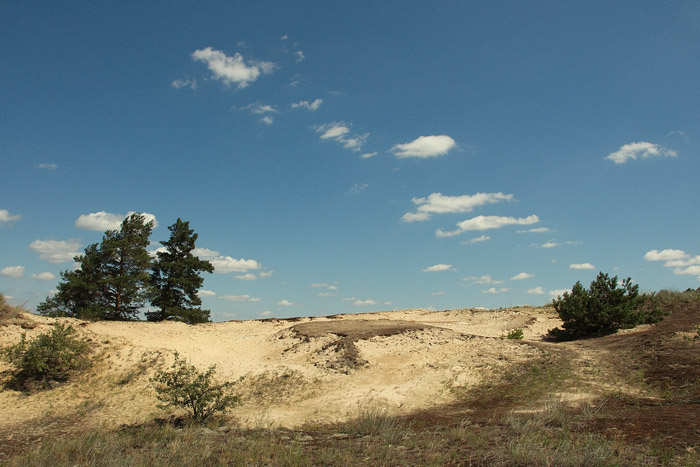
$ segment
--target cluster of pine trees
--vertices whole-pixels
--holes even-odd
[[[169,240],[159,242],[165,247],[165,251],[158,251],[155,259],[151,258],[146,250],[153,227],[153,221],[146,222],[143,214],[135,213],[126,218],[119,229],[106,231],[100,244],[92,244],[85,248],[84,253],[73,258],[79,267],[61,273],[62,282],[57,286],[57,293],[38,305],[37,309],[41,314],[51,316],[65,316],[93,320],[127,320],[136,319],[141,309],[148,303],[152,306],[145,314],[149,321],[175,320],[190,323],[209,322],[210,311],[201,309],[201,300],[197,293],[203,282],[202,272],[212,273],[214,268],[209,261],[199,259],[193,252],[198,235],[189,228],[189,223],[178,218],[177,222],[169,227],[171,234]]]

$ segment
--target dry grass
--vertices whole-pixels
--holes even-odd
[[[28,312],[24,308],[10,305],[3,294],[0,294],[0,326],[15,325],[19,325],[23,327],[31,327],[31,322],[25,318],[24,314]]]

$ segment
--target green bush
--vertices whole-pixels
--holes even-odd
[[[50,332],[44,333],[31,340],[26,340],[26,333],[22,334],[20,342],[14,345],[2,349],[1,354],[3,358],[15,367],[14,380],[18,387],[29,389],[37,386],[45,388],[50,386],[53,381],[63,382],[67,380],[71,371],[85,367],[87,364],[88,340],[77,337],[75,329],[70,326],[56,323]]]
[[[523,329],[519,328],[518,328],[509,332],[506,336],[507,340],[508,339],[522,340],[524,336]]]
[[[160,370],[151,381],[156,391],[156,396],[162,403],[158,406],[163,409],[171,406],[180,407],[190,411],[192,419],[196,422],[203,422],[215,412],[223,412],[239,403],[239,397],[230,393],[230,389],[233,384],[229,382],[218,384],[212,379],[215,373],[215,365],[211,365],[206,372],[202,373],[194,366],[179,358],[179,354],[175,351],[175,359],[170,370]]]
[[[550,331],[550,336],[556,339],[569,340],[591,336],[600,336],[610,334],[620,329],[632,328],[639,324],[653,323],[662,319],[662,312],[659,308],[645,306],[645,297],[639,295],[638,285],[632,285],[630,278],[624,279],[618,288],[618,281],[617,276],[611,278],[606,274],[600,272],[587,291],[578,281],[574,286],[571,293],[565,292],[562,297],[555,299],[553,303],[556,310],[563,322],[563,329],[556,328]]]

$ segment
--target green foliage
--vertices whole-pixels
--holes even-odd
[[[44,333],[31,340],[26,340],[26,333],[22,334],[20,343],[1,349],[1,356],[15,367],[14,379],[18,387],[29,388],[36,386],[47,387],[54,381],[67,381],[71,371],[82,368],[86,365],[87,361],[86,355],[89,349],[87,339],[77,337],[75,329],[57,322],[50,332]]]
[[[41,314],[51,316],[65,316],[93,320],[126,320],[135,318],[147,298],[147,288],[150,278],[148,272],[151,260],[146,250],[153,225],[152,221],[146,223],[143,214],[135,213],[128,217],[122,222],[120,230],[110,230],[105,232],[101,244],[91,244],[85,249],[84,254],[74,257],[79,266],[76,270],[61,272],[62,281],[57,287],[57,293],[38,305],[37,309]]]
[[[506,336],[506,338],[509,339],[522,340],[524,336],[523,330],[520,328],[510,331]]]
[[[159,405],[160,408],[166,408],[171,406],[183,408],[190,411],[192,419],[196,422],[203,422],[215,412],[223,412],[239,403],[239,397],[230,393],[233,384],[229,382],[218,384],[213,379],[215,372],[215,365],[210,366],[206,372],[202,373],[194,366],[179,358],[179,354],[176,351],[174,363],[168,371],[160,370],[151,381],[156,391],[156,396],[163,404]]]
[[[655,308],[644,307],[645,297],[639,295],[638,285],[632,285],[630,278],[624,279],[618,288],[617,276],[611,278],[606,274],[600,272],[587,291],[578,281],[573,287],[571,293],[565,292],[562,296],[554,300],[554,307],[563,322],[563,329],[555,328],[549,332],[552,337],[562,340],[569,340],[591,336],[600,336],[610,334],[620,329],[628,329],[640,324],[650,323],[658,321],[662,318],[662,310]]]
[[[189,223],[178,218],[176,223],[169,227],[171,234],[169,240],[160,242],[167,250],[157,253],[157,259],[153,264],[151,276],[152,296],[151,302],[158,310],[146,313],[147,319],[151,321],[173,320],[182,321],[190,324],[209,321],[210,311],[199,308],[201,301],[197,293],[203,282],[203,278],[199,274],[204,271],[212,273],[214,269],[210,261],[202,260],[192,254],[198,236],[193,230],[189,229]]]

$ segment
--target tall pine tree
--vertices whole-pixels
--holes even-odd
[[[136,213],[122,221],[120,230],[110,230],[106,232],[100,245],[96,244],[89,245],[83,254],[74,258],[78,265],[77,269],[60,273],[63,281],[57,287],[57,293],[40,304],[36,309],[42,314],[56,316],[68,316],[86,319],[126,320],[135,318],[148,296],[149,271],[151,260],[146,250],[151,231],[153,227],[153,221],[146,223],[143,215]]]
[[[165,251],[159,251],[152,268],[151,279],[152,293],[151,302],[158,310],[146,313],[147,319],[151,321],[174,320],[181,321],[191,324],[209,321],[210,311],[200,309],[201,300],[197,293],[203,282],[200,272],[207,272],[212,273],[214,269],[210,262],[199,258],[192,253],[199,235],[189,228],[189,222],[178,218],[176,223],[169,227],[171,234],[169,240],[160,242],[165,247]]]

